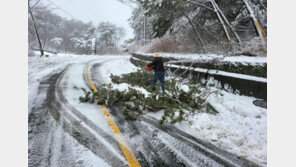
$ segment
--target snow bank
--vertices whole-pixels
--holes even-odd
[[[188,69],[194,69],[193,70],[198,72],[207,73],[215,75],[227,76],[229,77],[242,79],[246,80],[250,80],[258,82],[263,82],[267,83],[267,79],[265,78],[248,75],[235,73],[228,72],[217,70],[211,70],[200,68],[195,68],[191,67],[191,68]],[[179,68],[187,70],[187,69],[189,68],[184,66],[171,64],[172,65],[167,65],[171,67]]]
[[[189,126],[193,129],[206,140],[222,148],[238,155],[256,162],[262,165],[266,165],[267,159],[267,151],[266,147],[267,143],[267,118],[266,114],[267,110],[256,106],[252,103],[255,98],[231,94],[225,91],[221,91],[220,93],[210,95],[207,100],[220,114],[215,115],[204,113],[197,113],[195,114],[187,120]],[[211,91],[216,91],[214,87]]]
[[[226,56],[214,54],[197,54],[173,53],[158,53],[162,56],[165,57],[169,57],[179,59],[185,59],[197,61],[204,61],[217,60],[225,62],[238,63],[259,64],[267,63],[267,57],[256,57],[242,56],[244,55],[238,56]],[[147,55],[151,55],[151,56],[155,53],[138,53],[136,54]]]

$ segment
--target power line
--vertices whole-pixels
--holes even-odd
[[[123,4],[133,9],[135,9],[135,7],[131,6],[133,5],[128,4],[123,1],[119,0],[116,0]]]
[[[93,11],[93,8],[94,10],[93,5],[90,4],[87,0],[83,0],[83,2],[85,2],[86,7],[87,7],[92,14],[92,15],[96,17],[100,17],[98,13],[95,11],[97,10]]]
[[[97,12],[99,12],[99,11],[95,5],[95,4],[90,1],[86,0],[84,1],[92,8],[90,9],[94,9],[94,11],[95,15],[99,18],[104,17],[106,19],[103,14]]]
[[[96,3],[95,3],[91,0],[90,1],[93,5],[95,9],[99,12],[101,16],[103,16],[104,19],[108,20],[105,16],[98,8],[96,5]]]
[[[87,8],[88,11],[85,13],[87,13],[89,19],[90,17],[90,21],[94,21],[95,18],[94,18],[93,14],[89,12],[90,10],[91,11],[88,6],[87,7],[85,3],[81,3],[85,8]],[[83,2],[85,0],[81,1]],[[83,12],[84,14],[84,11]]]
[[[76,20],[80,20],[78,19],[66,11],[64,10],[60,7],[51,1],[50,0],[46,0],[49,2],[53,5],[55,6],[62,11],[71,17]]]
[[[56,4],[53,2],[49,0],[46,0],[49,2],[53,5],[57,7],[57,8],[65,13],[71,17],[76,20],[81,20],[79,19],[78,19],[66,11],[64,10]],[[93,21],[94,20],[94,16],[93,18],[92,13],[90,16],[88,12],[86,12],[87,16],[87,19],[88,17],[90,21]],[[78,7],[78,11],[79,11],[85,16],[86,16],[83,10],[80,10]],[[77,10],[76,6],[75,4],[75,7]]]
[[[81,4],[82,5],[88,10],[88,14],[89,12],[91,19],[92,17],[91,21],[95,21],[97,16],[98,18],[99,16],[97,13],[93,12],[92,5],[88,4],[85,0],[83,0]]]

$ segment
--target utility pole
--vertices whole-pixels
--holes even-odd
[[[97,40],[98,39],[94,38],[92,40],[92,48],[93,54],[96,54],[96,46]]]
[[[97,39],[95,37],[95,41],[94,46],[95,47],[94,54],[96,54],[97,50],[96,46],[97,42]]]
[[[41,52],[41,56],[40,57],[44,55],[43,47],[42,46],[39,36],[35,22],[34,17],[32,13],[30,5],[28,3],[29,12],[31,16],[33,23],[36,35],[38,40],[40,52]]]
[[[145,13],[143,16],[143,21],[144,19],[143,23],[144,21],[144,27],[143,25],[144,29],[143,32],[144,44],[146,44],[146,24]]]

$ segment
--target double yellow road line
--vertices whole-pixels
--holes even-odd
[[[131,150],[131,149],[128,144],[124,137],[121,133],[112,116],[109,112],[105,105],[100,105],[100,106],[104,113],[106,119],[109,125],[112,129],[116,139],[124,155],[130,166],[131,167],[141,167],[137,159]],[[96,93],[98,92],[88,72],[89,67],[89,63],[87,66],[86,73],[86,75],[91,87],[94,91]]]

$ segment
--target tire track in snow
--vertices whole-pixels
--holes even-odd
[[[160,125],[156,119],[151,117],[147,118],[143,116],[140,119],[144,122],[149,124],[158,129],[170,135],[174,138],[180,141],[182,141],[191,147],[192,147],[208,156],[220,163],[226,166],[259,166],[259,165],[246,159],[240,157],[234,154],[228,152],[217,147],[212,144],[197,138],[189,134],[174,127],[165,125]]]
[[[54,120],[49,111],[50,107],[46,101],[47,96],[47,92],[50,84],[59,77],[64,70],[62,72],[54,73],[41,79],[41,82],[38,89],[38,94],[37,99],[42,103],[38,103],[38,105],[34,106],[28,116],[28,126],[29,124],[28,139],[29,144],[28,147],[28,167],[43,166],[54,166],[53,157],[54,152],[60,151],[65,154],[63,157],[59,157],[59,162],[63,162],[63,165],[70,166],[77,165],[75,161],[75,157],[76,151],[71,144],[66,144],[69,140],[64,137],[56,137],[60,130],[58,122]],[[59,140],[60,144],[56,145],[55,141]]]
[[[172,126],[164,125],[160,125],[156,119],[143,116],[138,120],[134,122],[125,120],[121,110],[119,107],[110,106],[111,111],[110,111],[116,120],[122,133],[128,138],[131,143],[129,143],[133,149],[137,157],[141,157],[138,161],[145,166],[174,166],[180,164],[176,166],[253,166],[255,167],[259,165],[230,153],[180,130],[179,130]],[[100,76],[97,74],[95,69],[100,67],[105,62],[93,64],[91,71],[92,75],[96,77],[96,87],[100,88],[99,84],[104,82],[99,80]],[[155,130],[160,131],[158,137],[154,133]],[[171,143],[165,141],[169,139]],[[152,130],[149,130],[149,125]],[[192,152],[188,152],[189,149]]]
[[[61,74],[62,75],[57,78],[55,82],[50,85],[47,96],[48,104],[51,108],[50,112],[55,119],[55,120],[59,122],[63,122],[63,129],[76,139],[79,143],[90,150],[95,154],[106,161],[106,162],[112,166],[126,166],[126,162],[122,161],[122,159],[114,155],[114,153],[106,147],[104,143],[98,140],[97,135],[102,136],[105,140],[112,144],[114,141],[111,136],[102,130],[98,127],[90,120],[73,107],[69,105],[62,92],[68,87],[65,83],[61,83],[62,79],[68,80],[66,74],[69,68]],[[61,118],[64,121],[60,121]],[[94,134],[94,132],[98,134]],[[89,126],[89,128],[86,127]]]

